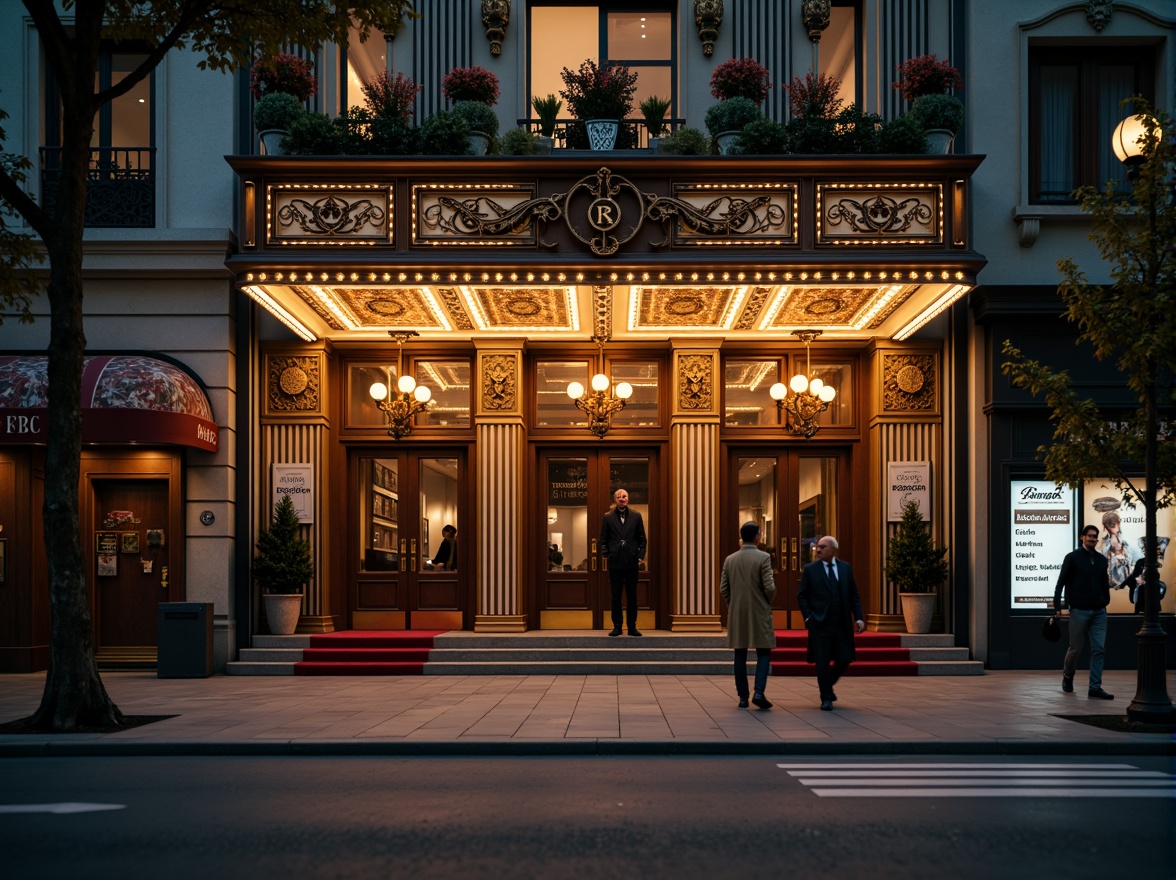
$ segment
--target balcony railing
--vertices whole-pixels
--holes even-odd
[[[645,149],[648,145],[648,128],[642,119],[626,119],[621,121],[617,149]],[[553,137],[555,149],[569,149],[567,141],[569,126],[578,121],[573,118],[557,118]],[[534,134],[539,134],[539,121],[532,118],[523,118],[515,120],[518,126],[527,128]],[[672,133],[685,125],[685,118],[665,119],[666,132]]]
[[[85,226],[95,228],[150,228],[155,226],[155,176],[154,172],[155,148],[91,147],[87,183]],[[41,202],[46,211],[53,212],[60,188],[61,147],[41,147]]]

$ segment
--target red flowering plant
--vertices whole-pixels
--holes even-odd
[[[558,92],[568,103],[569,110],[577,119],[624,119],[633,111],[633,96],[636,89],[637,73],[624,64],[608,64],[602,67],[589,58],[582,63],[576,72],[564,66],[560,74],[567,88]]]
[[[473,101],[492,106],[496,103],[500,95],[500,89],[497,77],[494,73],[480,66],[465,68],[453,68],[442,80],[442,89],[445,96],[450,102]]]
[[[912,101],[924,95],[935,94],[943,94],[963,88],[962,75],[948,61],[938,59],[935,53],[910,58],[896,67],[900,81],[893,83],[893,87],[899,90],[905,100]]]
[[[317,81],[315,77],[313,63],[290,53],[277,53],[259,58],[253,63],[250,76],[250,89],[254,98],[259,100],[263,95],[279,92],[292,95],[302,103],[317,93]]]
[[[810,72],[803,77],[796,77],[785,87],[788,93],[790,111],[793,118],[820,119],[833,119],[842,109],[843,101],[839,96],[841,85],[840,79],[826,74],[814,74]]]
[[[394,76],[385,71],[363,85],[362,89],[367,107],[374,116],[380,118],[397,118],[406,124],[412,115],[415,98],[423,90],[423,86],[418,85],[410,78],[399,72]]]
[[[712,73],[710,81],[712,96],[720,100],[724,100],[735,97],[746,97],[759,105],[764,101],[771,86],[770,74],[767,68],[753,58],[729,59],[716,66]]]

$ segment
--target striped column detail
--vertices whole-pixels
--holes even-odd
[[[900,116],[907,108],[901,94],[889,85],[897,80],[896,66],[904,61],[929,52],[930,30],[927,0],[901,0],[887,4],[884,16],[880,11],[879,29],[880,51],[876,54],[880,64],[877,76],[884,117],[890,119]]]
[[[325,618],[329,607],[329,585],[324,572],[329,571],[330,554],[328,502],[331,488],[324,449],[329,430],[326,426],[315,424],[263,424],[260,429],[262,466],[258,470],[258,530],[268,528],[272,520],[272,472],[269,465],[273,463],[309,464],[313,466],[314,482],[314,523],[300,526],[300,537],[310,542],[315,574],[304,594],[299,632],[324,632],[333,630],[333,624],[313,618]]]
[[[674,543],[672,551],[675,562],[672,625],[674,631],[718,631],[720,627],[717,602],[719,479],[719,425],[715,422],[673,424],[671,431],[671,455],[673,475]]]
[[[418,123],[447,107],[440,85],[444,76],[454,68],[472,66],[471,33],[482,33],[480,3],[475,14],[473,0],[429,0],[422,19],[411,23],[413,46],[411,76],[419,84],[426,84],[426,88],[416,99],[413,118]]]
[[[778,0],[742,0],[726,4],[732,33],[733,58],[752,57],[771,70],[776,84],[769,91],[762,108],[766,116],[781,123],[787,120],[787,91],[779,85],[792,78],[785,74],[790,71],[788,49],[791,44],[793,21],[799,26],[800,18],[799,2],[789,4]],[[799,64],[802,69],[792,71],[792,75],[803,74],[808,68],[807,60]]]
[[[522,528],[522,512],[525,508],[523,471],[524,427],[518,422],[501,423],[489,422],[477,425],[477,474],[476,497],[478,531],[477,556],[478,605],[474,627],[476,631],[523,631],[526,627],[526,615],[521,611],[522,549],[525,543]]]

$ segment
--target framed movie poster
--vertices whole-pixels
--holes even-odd
[[[122,553],[139,553],[139,535],[138,531],[121,532],[121,546],[120,548]]]
[[[112,577],[117,576],[118,570],[118,557],[114,554],[98,554],[97,559],[97,576],[102,577]]]

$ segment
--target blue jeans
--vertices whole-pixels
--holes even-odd
[[[748,648],[735,648],[734,653],[734,674],[737,693],[740,698],[745,699],[749,697],[747,667]],[[767,679],[770,669],[770,657],[772,648],[756,648],[757,659],[755,677],[755,694],[764,694]]]
[[[1064,660],[1063,675],[1070,678],[1074,676],[1077,659],[1082,650],[1084,641],[1089,640],[1090,647],[1089,690],[1100,690],[1104,661],[1104,649],[1107,626],[1107,617],[1105,609],[1085,610],[1071,608],[1069,615],[1069,625],[1070,641]]]

